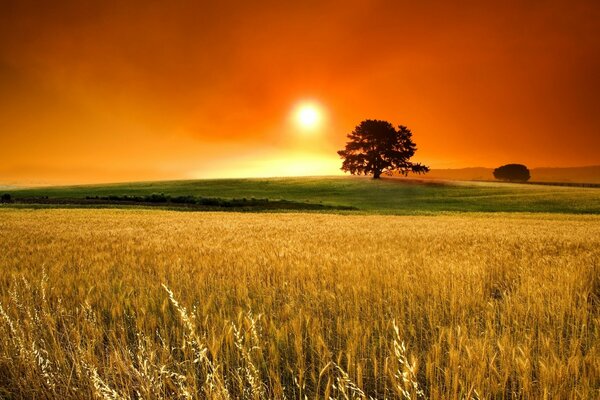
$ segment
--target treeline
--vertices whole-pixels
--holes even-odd
[[[267,198],[239,198],[227,199],[215,197],[206,197],[186,195],[178,196],[173,196],[162,193],[155,193],[146,195],[119,195],[97,196],[87,196],[83,199],[50,199],[46,198],[40,199],[44,204],[53,201],[62,204],[72,203],[77,204],[122,204],[145,205],[186,206],[193,208],[208,209],[221,209],[258,210],[283,209],[306,210],[355,210],[358,208],[349,206],[337,205],[327,205],[321,204],[287,200],[283,199],[271,200]],[[28,203],[34,199],[29,199]]]
[[[204,197],[187,195],[173,196],[162,193],[154,193],[146,195],[118,195],[75,197],[50,197],[46,196],[16,197],[6,194],[0,196],[0,203],[7,203],[37,205],[61,205],[84,206],[125,205],[154,206],[166,208],[184,208],[192,210],[216,210],[249,211],[276,210],[358,210],[354,207],[341,205],[326,205],[319,203],[313,203],[281,199],[271,200],[267,198],[238,198],[228,199],[213,197]]]

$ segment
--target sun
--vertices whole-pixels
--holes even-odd
[[[319,126],[322,120],[322,115],[323,113],[320,106],[316,103],[312,102],[303,102],[296,106],[294,114],[294,119],[296,124],[300,127],[306,130],[311,130]]]

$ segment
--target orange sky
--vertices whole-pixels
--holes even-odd
[[[415,159],[436,168],[497,165],[518,161],[532,167],[600,164],[600,3],[596,1],[542,1],[462,2],[460,8],[451,2],[355,1],[334,2],[314,1],[220,1],[210,5],[197,1],[46,1],[0,1],[0,184],[57,183],[243,176],[268,176],[339,173],[337,150],[343,147],[346,134],[363,119],[376,118],[411,127],[419,149]],[[306,134],[289,121],[294,105],[307,98],[320,103],[326,113],[321,127]]]

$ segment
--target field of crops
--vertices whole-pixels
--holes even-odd
[[[600,216],[548,214],[467,214],[424,216],[205,213],[137,210],[20,210],[5,208],[0,209],[0,398],[83,399],[222,399],[419,398],[442,399],[591,399],[600,397]]]

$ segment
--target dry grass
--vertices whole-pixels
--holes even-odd
[[[78,399],[83,398],[118,399],[210,399],[429,398],[433,399],[570,398],[588,399],[600,397],[600,218],[593,216],[491,215],[416,217],[196,213],[108,210],[43,210],[21,211],[0,209],[0,398]]]

